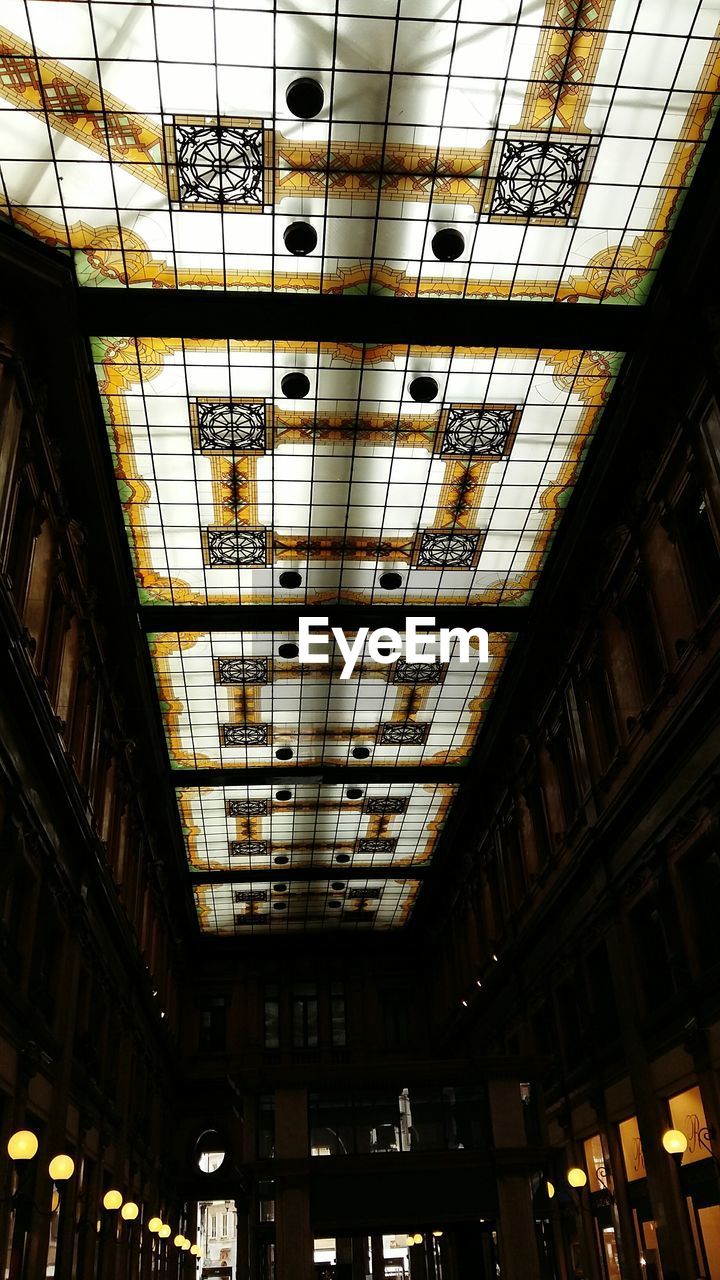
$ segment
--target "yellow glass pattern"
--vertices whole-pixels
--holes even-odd
[[[4,213],[17,226],[73,253],[80,284],[107,287],[220,288],[313,292],[380,292],[394,295],[637,303],[645,297],[715,114],[718,78],[718,15],[714,0],[496,0],[416,0],[360,6],[244,4],[241,0],[218,6],[76,3],[71,0],[4,0],[0,36],[0,154]],[[300,74],[318,81],[324,102],[313,118],[301,119],[287,107],[286,91]],[[312,226],[318,243],[305,257],[292,255],[283,234],[299,218]],[[449,226],[461,231],[465,245],[457,260],[438,260],[431,245],[436,234]]]

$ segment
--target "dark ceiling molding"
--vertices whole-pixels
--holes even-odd
[[[318,866],[289,868],[285,866],[249,870],[233,868],[203,872],[191,871],[192,884],[261,884],[279,882],[289,883],[296,882],[350,881],[423,879],[429,869],[429,864],[409,865],[356,866],[349,863],[338,866]]]
[[[328,786],[352,783],[374,784],[460,783],[466,775],[466,765],[427,765],[401,763],[397,765],[343,765],[321,766],[304,765],[291,768],[286,765],[237,768],[172,769],[172,782],[176,788],[225,786],[232,787],[258,785],[288,787],[300,784],[316,783]]]
[[[332,341],[408,344],[585,348],[632,352],[643,327],[642,307],[544,302],[308,295],[189,290],[107,289],[78,289],[77,304],[81,328],[88,335],[183,337],[197,339]]]
[[[299,618],[328,617],[330,626],[338,626],[349,632],[361,626],[372,628],[392,627],[403,633],[407,618],[434,618],[437,627],[481,627],[490,632],[520,632],[527,628],[530,610],[526,607],[482,605],[434,606],[430,603],[423,606],[407,606],[379,603],[367,606],[322,604],[301,606],[297,605],[172,605],[144,606],[140,608],[140,620],[146,632],[187,631],[246,631],[297,632]]]

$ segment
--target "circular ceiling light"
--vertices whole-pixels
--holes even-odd
[[[304,256],[312,252],[317,246],[318,236],[313,226],[305,222],[299,221],[293,223],[286,227],[283,236],[284,244],[288,252],[296,256]]]
[[[283,588],[293,589],[299,587],[302,581],[302,577],[300,573],[296,571],[283,571],[279,577],[279,583]]]
[[[460,257],[465,247],[465,241],[463,236],[456,228],[448,227],[440,230],[433,236],[431,247],[435,258],[441,261],[455,261]]]
[[[437,397],[438,391],[438,382],[432,377],[423,375],[415,378],[410,382],[408,387],[409,393],[412,399],[417,402],[431,402]]]
[[[311,119],[317,116],[323,108],[325,97],[324,90],[318,81],[309,77],[301,77],[291,83],[286,92],[286,103],[289,110],[297,119]]]
[[[386,590],[394,590],[399,588],[402,584],[402,578],[400,574],[396,572],[386,572],[381,575],[379,579],[379,583],[382,588]]]
[[[291,399],[301,399],[306,397],[310,389],[310,382],[307,376],[303,372],[295,371],[284,375],[281,381],[281,389],[284,396]]]
[[[278,655],[285,659],[291,659],[297,657],[299,652],[299,646],[291,642],[281,643],[278,649]]]

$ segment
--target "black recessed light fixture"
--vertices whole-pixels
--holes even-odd
[[[275,792],[275,799],[279,801],[287,801],[292,799],[292,791],[289,789],[282,789]]]
[[[330,899],[327,904],[328,908],[335,910],[342,909],[342,902],[336,899]]]
[[[464,251],[465,241],[463,236],[456,228],[448,227],[440,230],[433,236],[431,247],[435,258],[441,261],[456,261]]]
[[[318,81],[309,77],[301,77],[291,83],[286,92],[286,103],[290,112],[299,119],[311,119],[317,116],[323,108],[325,97],[324,90]]]
[[[273,910],[278,911],[285,911],[287,908],[287,904],[284,902],[277,902],[272,904],[273,906]]]
[[[275,755],[277,759],[285,761],[293,758],[293,749],[289,747],[281,747],[276,750]]]
[[[352,749],[351,754],[355,759],[365,759],[369,757],[370,753],[369,747],[357,746]]]
[[[351,858],[349,854],[341,853],[335,856],[335,861],[340,864],[345,864],[350,862]]]
[[[274,865],[282,865],[284,866],[288,864],[290,860],[287,855],[278,855],[273,858]]]
[[[337,892],[344,891],[346,887],[345,882],[336,881],[331,883],[330,887],[332,891]]]
[[[434,400],[438,393],[438,382],[432,377],[423,375],[415,378],[410,382],[408,387],[409,393],[412,399],[417,402],[430,402]]]
[[[364,793],[362,789],[354,787],[349,787],[346,792],[346,797],[352,800],[359,799],[363,797]]]
[[[299,652],[299,646],[291,642],[281,643],[278,649],[278,653],[282,658],[289,659],[297,657]]]
[[[283,233],[284,244],[288,252],[296,256],[304,256],[310,253],[316,248],[318,239],[317,232],[311,224],[299,221],[287,226]]]
[[[272,888],[274,892],[280,893],[284,893],[288,891],[288,884],[283,882],[273,884]]]
[[[402,585],[402,577],[398,572],[391,571],[380,574],[379,583],[384,590],[394,590],[398,588]]]
[[[281,389],[284,396],[291,399],[299,399],[307,397],[310,388],[310,382],[308,378],[304,373],[297,371],[293,371],[283,376],[281,380]]]
[[[282,587],[289,588],[296,588],[300,586],[302,581],[302,577],[300,573],[296,571],[284,571],[279,576],[279,583]],[[289,656],[297,656],[298,649],[294,645],[295,653]]]

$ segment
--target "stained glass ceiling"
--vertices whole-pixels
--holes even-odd
[[[477,345],[381,343],[382,333],[351,332],[352,341],[318,341],[319,332],[282,333],[282,317],[249,334],[247,300],[241,340],[163,328],[153,305],[160,289],[222,292],[384,295],[397,320],[404,299],[486,300],[492,313],[507,302],[643,304],[716,114],[720,76],[720,0],[385,0],[138,2],[87,0],[3,0],[0,33],[0,217],[68,255],[85,298],[104,300],[107,331],[91,339],[98,387],[157,690],[198,920],[204,934],[240,937],[312,930],[377,931],[404,926],[447,832],[445,824],[523,617],[529,608],[623,359],[615,309],[581,313],[606,320],[612,341],[577,336],[551,347],[541,321],[530,345],[499,347],[486,309]],[[462,626],[489,625],[489,661],[464,661],[456,645],[439,664],[363,658],[346,682],[333,645],[327,666],[299,664],[293,611],[342,612],[352,638],[361,613],[396,625],[406,609],[450,612]],[[113,308],[141,297],[147,337],[113,326]]]
[[[430,348],[340,344],[236,342],[106,338],[93,343],[141,601],[151,604],[391,603],[410,604],[526,604],[619,363],[618,353],[541,350]],[[433,399],[413,400],[419,389]]]
[[[0,36],[0,153],[3,210],[16,225],[73,253],[79,281],[84,285],[383,293],[396,295],[637,303],[645,297],[716,110],[719,61],[717,0],[403,0],[293,2],[102,3],[97,0],[3,0]]]
[[[379,625],[407,606],[461,606],[474,624],[473,606],[506,606],[518,620],[530,599],[620,365],[623,353],[577,350],[103,337],[92,341],[106,426],[141,601],[200,925],[207,934],[241,936],[334,928],[373,931],[399,927],[407,921],[444,826],[461,770],[474,748],[515,635],[493,628],[486,661],[474,642],[468,662],[455,639],[444,661],[376,660],[365,652],[347,680],[336,641],[329,637],[327,665],[300,662],[297,630],[280,625],[277,605],[307,610],[371,607]],[[184,627],[165,626],[168,609],[183,608]]]

